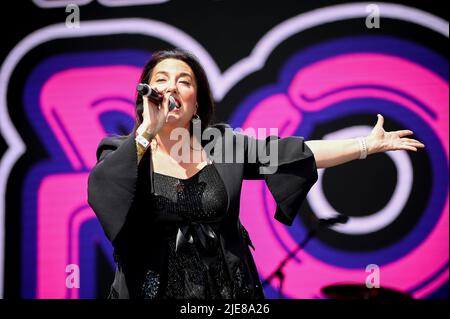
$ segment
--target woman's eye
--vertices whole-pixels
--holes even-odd
[[[161,78],[159,79],[157,79],[156,82],[161,82],[166,80]]]
[[[186,81],[180,81],[180,83],[182,83],[186,85],[190,85],[190,82]]]

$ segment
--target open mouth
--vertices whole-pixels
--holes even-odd
[[[179,99],[173,95],[172,96],[172,97],[175,103],[175,108],[172,110],[176,111],[180,109],[178,108],[181,108],[181,103]]]

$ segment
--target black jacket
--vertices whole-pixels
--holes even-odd
[[[96,214],[108,239],[113,243],[116,265],[116,274],[111,289],[110,298],[136,298],[141,296],[141,283],[147,270],[151,269],[157,273],[163,273],[167,248],[163,235],[166,225],[176,222],[148,211],[150,196],[154,191],[152,170],[151,151],[146,151],[138,166],[134,136],[105,137],[100,143],[97,150],[97,163],[90,173],[88,180],[88,202]],[[277,204],[274,218],[286,225],[291,225],[309,191],[318,178],[316,164],[313,154],[304,142],[304,138],[294,136],[283,138],[272,136],[265,139],[257,139],[235,132],[226,124],[218,124],[208,127],[205,133],[213,127],[221,132],[212,143],[202,142],[209,157],[213,160],[226,188],[228,197],[228,208],[224,218],[218,224],[217,229],[229,269],[239,266],[244,273],[251,298],[264,297],[254,261],[249,248],[251,241],[245,229],[240,223],[239,214],[241,186],[244,179],[264,179]],[[262,145],[269,152],[278,141],[278,161],[275,174],[262,174],[260,168],[268,167],[270,162],[262,162],[262,156],[257,155],[254,161],[247,156]],[[230,163],[225,162],[226,150],[230,148],[244,150],[243,162],[236,158]]]

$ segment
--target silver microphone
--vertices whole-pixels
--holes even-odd
[[[143,96],[147,96],[152,102],[156,104],[160,104],[163,100],[163,96],[157,91],[152,88],[147,84],[143,83],[139,83],[136,88],[137,92],[141,95]],[[168,107],[169,111],[173,110],[175,108],[180,108],[174,97],[171,94],[169,97],[169,103]]]

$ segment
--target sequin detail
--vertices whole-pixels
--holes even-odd
[[[151,270],[149,270],[146,275],[146,276],[142,289],[144,297],[144,299],[152,299],[156,298],[160,285],[160,275],[157,273]]]
[[[207,256],[194,245],[189,245],[185,246],[179,251],[175,252],[174,241],[169,240],[168,278],[167,287],[163,297],[169,299],[214,299],[233,298],[233,292],[232,283],[228,277],[223,256],[219,248],[214,256]]]
[[[199,172],[193,176],[187,179],[179,179],[171,176],[155,173],[155,186],[157,195],[155,198],[156,209],[162,210],[195,220],[203,219],[217,216],[226,212],[227,204],[226,190],[220,177],[214,167],[214,163],[206,166]]]
[[[154,209],[165,214],[175,214],[182,217],[192,229],[188,234],[193,236],[193,242],[184,245],[176,251],[176,234],[170,234],[167,239],[168,247],[167,276],[167,284],[162,294],[162,298],[173,299],[185,298],[190,299],[204,299],[233,298],[234,294],[233,282],[228,273],[226,262],[222,251],[218,245],[209,245],[208,249],[202,244],[197,230],[198,226],[197,221],[204,221],[216,219],[226,213],[228,201],[226,189],[224,184],[213,164],[206,166],[195,175],[187,179],[178,179],[171,176],[155,173],[155,188]]]

